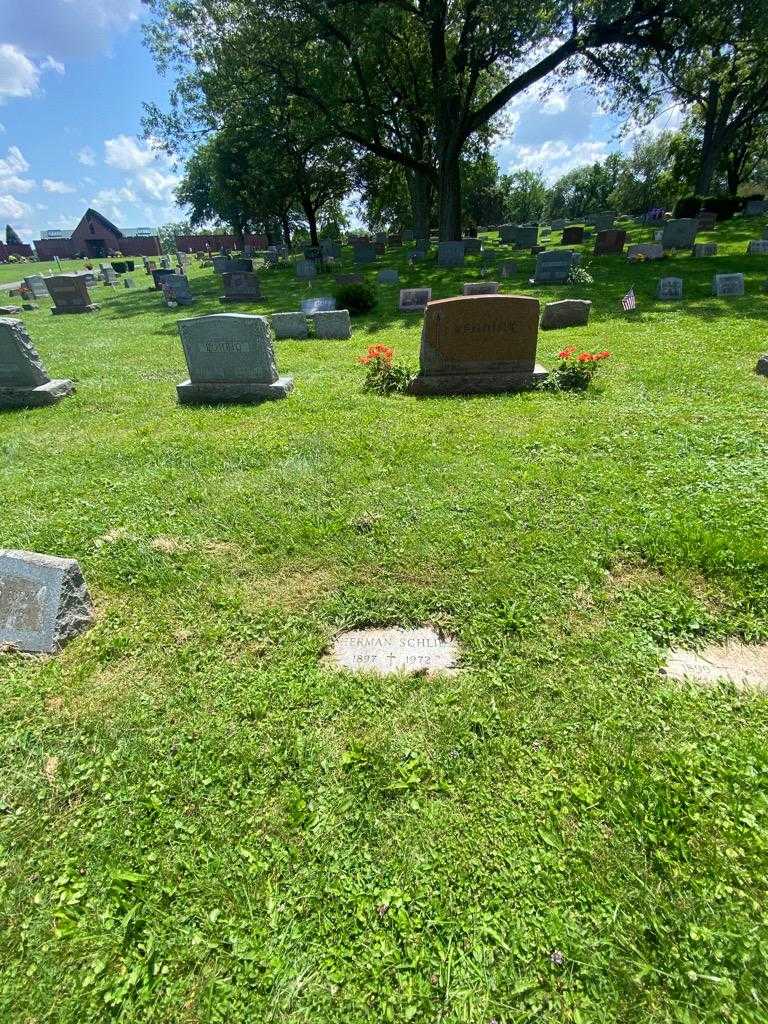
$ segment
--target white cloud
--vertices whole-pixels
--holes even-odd
[[[105,140],[105,161],[107,165],[123,170],[132,172],[142,170],[158,159],[159,155],[157,145],[150,139],[146,145],[138,141],[135,136],[120,135],[115,138]]]
[[[32,95],[37,89],[39,78],[39,71],[32,62],[20,49],[9,43],[2,43],[0,47],[0,102],[6,97],[24,97]]]
[[[44,178],[42,181],[42,186],[44,190],[50,193],[59,193],[57,194],[73,193],[75,188],[61,181]]]
[[[0,177],[4,177],[29,170],[29,165],[20,150],[18,146],[10,146],[6,159],[0,159]]]
[[[51,56],[49,54],[40,65],[41,70],[51,69],[61,75],[65,75],[65,65]]]
[[[138,181],[143,188],[153,199],[171,201],[173,197],[173,189],[178,185],[180,178],[176,175],[170,173],[166,174],[158,170],[151,169],[137,175]]]
[[[91,147],[85,146],[77,153],[77,158],[80,163],[86,166],[95,166],[96,162],[96,157],[94,152]]]
[[[118,188],[104,188],[98,191],[93,198],[90,205],[94,206],[100,203],[104,204],[109,203],[128,202],[132,203],[136,201],[136,195],[132,190],[126,187]]]
[[[503,156],[506,161],[508,170],[523,168],[541,170],[548,181],[554,181],[568,171],[576,167],[602,160],[608,155],[608,144],[603,141],[588,141],[572,144],[559,140],[548,140],[538,146],[513,145],[507,148]]]
[[[542,98],[540,109],[543,113],[551,115],[562,113],[568,108],[569,102],[569,97],[563,90],[555,88]]]
[[[0,38],[7,40],[23,51],[44,56],[49,53],[58,61],[74,57],[85,58],[110,52],[116,38],[136,24],[141,16],[142,0],[121,0],[118,4],[101,0],[7,0],[0,3]]]
[[[14,175],[5,176],[0,174],[0,188],[6,189],[15,192],[20,192],[25,193],[30,191],[36,187],[35,181],[31,179],[24,179]]]
[[[0,218],[17,219],[31,212],[30,208],[26,203],[21,202],[11,195],[6,195],[0,194]]]

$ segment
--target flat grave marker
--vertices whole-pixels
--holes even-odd
[[[657,286],[657,299],[664,301],[680,300],[683,296],[683,279],[676,277],[664,277],[659,280]]]
[[[728,273],[726,274],[716,274],[713,279],[713,293],[718,297],[739,297],[745,295],[745,283],[743,273]]]
[[[352,333],[350,315],[348,309],[332,310],[317,311],[312,314],[312,318],[316,337],[320,339],[349,339]]]
[[[333,667],[347,671],[369,672],[381,675],[423,673],[429,675],[454,670],[459,658],[458,644],[451,638],[443,637],[432,628],[406,629],[397,627],[354,630],[343,633],[334,640],[326,663]]]
[[[591,300],[571,299],[567,299],[549,303],[545,305],[541,321],[541,329],[561,329],[576,326],[585,326],[588,322],[592,304]]]
[[[494,281],[482,281],[478,282],[468,282],[463,284],[463,295],[467,296],[476,295],[498,294],[499,290],[499,283]]]

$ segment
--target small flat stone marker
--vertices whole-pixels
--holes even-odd
[[[0,549],[0,648],[6,645],[24,652],[37,653],[56,653],[70,639],[89,628],[94,618],[93,606],[77,561],[25,551]]]
[[[312,314],[316,337],[320,339],[347,339],[351,337],[351,324],[349,310],[323,310],[317,311]]]
[[[305,339],[308,335],[307,315],[302,312],[285,312],[272,314],[270,320],[276,339]]]
[[[712,684],[720,680],[730,681],[739,689],[751,689],[768,690],[768,644],[748,645],[731,639],[723,644],[711,644],[699,652],[675,648],[670,651],[662,673],[674,679],[689,679],[705,684]]]
[[[542,315],[541,324],[541,329],[555,329],[587,325],[592,304],[591,300],[567,299],[546,304]]]
[[[481,281],[479,282],[469,282],[463,284],[463,293],[465,296],[478,295],[499,294],[499,283],[492,281]]]
[[[442,637],[431,627],[412,629],[390,628],[355,630],[344,633],[337,637],[332,646],[328,660],[335,667],[349,671],[365,671],[383,675],[402,673],[409,674],[423,672],[429,675],[454,670],[459,656],[458,646],[454,640]]]

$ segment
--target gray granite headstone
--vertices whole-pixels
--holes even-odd
[[[271,314],[270,321],[277,339],[305,339],[308,335],[307,316],[302,312],[285,312]]]
[[[341,246],[339,242],[326,239],[322,239],[320,242],[320,248],[323,256],[327,258],[332,258],[337,259],[341,257]]]
[[[89,312],[99,309],[98,305],[92,303],[90,297],[87,284],[83,276],[72,274],[64,274],[50,277],[46,279],[46,285],[55,305],[50,312],[54,314],[71,314]]]
[[[499,283],[492,281],[482,281],[478,282],[472,282],[464,283],[463,288],[463,293],[465,296],[472,295],[477,295],[498,294],[499,290]]]
[[[312,314],[316,337],[322,339],[347,339],[351,337],[351,324],[349,310],[335,310],[317,311]]]
[[[665,301],[682,299],[683,295],[683,279],[676,277],[664,277],[659,280],[657,286],[657,299]]]
[[[576,326],[582,326],[587,325],[592,304],[591,300],[567,299],[561,301],[549,303],[545,305],[541,321],[541,329],[558,329]]]
[[[594,227],[595,231],[602,231],[611,229],[614,225],[617,214],[613,211],[605,211],[607,212],[596,213],[591,216],[589,221],[590,226]]]
[[[34,299],[47,298],[49,294],[44,279],[42,275],[36,274],[24,278],[24,282],[31,292]]]
[[[713,293],[719,297],[737,297],[745,295],[745,283],[743,273],[729,273],[727,274],[715,274],[713,281]]]
[[[317,265],[315,261],[311,260],[300,260],[296,262],[295,267],[296,277],[300,279],[309,279],[314,278],[317,274]]]
[[[744,211],[744,215],[749,217],[754,216],[760,216],[768,212],[768,200],[749,200],[746,204]]]
[[[516,275],[518,271],[516,260],[504,260],[501,264],[501,278],[508,278]]]
[[[174,271],[170,269],[160,268],[151,271],[155,290],[162,291],[162,284],[164,279],[174,274]]]
[[[514,235],[513,239],[515,248],[520,249],[532,248],[538,244],[538,225],[519,225],[514,228]]]
[[[753,240],[755,239],[749,241],[747,251],[747,255],[759,255],[763,256],[768,255],[768,240]]]
[[[188,306],[193,304],[195,300],[190,288],[188,279],[185,275],[179,274],[171,274],[163,278],[162,285],[164,295],[167,302],[174,302],[178,305],[184,306]]]
[[[100,270],[100,274],[102,281],[106,284],[113,286],[117,284],[118,279],[117,274],[113,267],[109,266],[102,266]]]
[[[179,402],[186,404],[225,402],[255,402],[267,399],[285,398],[293,386],[292,378],[278,376],[273,344],[273,333],[267,318],[253,315],[226,313],[180,320],[178,324],[190,377],[177,387]]]
[[[768,376],[768,353],[763,353],[758,359],[756,367],[756,373],[764,376]]]
[[[482,251],[482,240],[476,237],[463,238],[463,242],[465,255],[479,255]]]
[[[225,293],[219,300],[224,304],[244,302],[259,302],[263,298],[260,287],[260,282],[258,276],[251,272],[243,271],[225,272],[222,276]]]
[[[399,311],[408,312],[423,312],[428,302],[431,301],[431,288],[417,288],[415,289],[401,289],[399,297]]]
[[[90,627],[94,619],[93,606],[77,561],[25,551],[0,549],[0,649],[5,644],[24,652],[35,653],[56,653],[70,640]]]
[[[364,265],[369,264],[374,262],[376,258],[376,251],[374,247],[368,244],[362,244],[354,246],[353,253],[353,257],[356,264]]]
[[[75,392],[71,380],[51,380],[21,320],[2,317],[0,321],[0,409],[48,406]]]
[[[507,224],[499,226],[499,236],[501,244],[512,244],[515,240],[515,233],[516,229],[515,225]]]
[[[664,249],[692,249],[698,230],[698,221],[694,218],[681,218],[666,222],[663,229],[661,240]]]
[[[717,253],[717,243],[694,243],[692,251],[692,255],[697,258],[715,256]]]
[[[534,280],[535,284],[557,283],[558,284],[567,283],[571,270],[578,262],[576,254],[568,250],[553,250],[537,254]]]
[[[658,242],[652,243],[638,243],[630,245],[627,250],[627,259],[631,261],[636,259],[640,256],[649,261],[663,259],[664,255],[663,246]]]
[[[378,283],[383,284],[397,284],[399,281],[399,274],[397,270],[393,269],[385,269],[378,272],[377,279]]]
[[[123,278],[124,289],[131,289],[135,287],[135,283],[133,278],[127,276]]]
[[[218,255],[212,257],[212,265],[214,273],[220,275],[227,271],[228,264],[229,262],[228,257]]]
[[[438,249],[438,265],[442,267],[463,267],[465,255],[464,244],[462,241],[439,242]]]

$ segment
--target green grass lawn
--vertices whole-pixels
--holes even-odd
[[[378,309],[355,323],[352,340],[278,342],[278,369],[296,380],[288,400],[251,407],[178,407],[174,386],[187,375],[175,320],[138,269],[136,290],[98,288],[99,314],[52,318],[45,303],[23,318],[52,376],[74,378],[78,393],[53,408],[0,414],[0,545],[77,557],[98,606],[98,623],[55,659],[0,655],[0,1019],[4,1022],[291,1022],[295,1024],[601,1022],[765,1022],[768,1017],[768,703],[763,695],[679,685],[658,674],[668,645],[732,635],[768,640],[768,382],[752,372],[768,341],[768,258],[741,255],[764,224],[756,219],[717,228],[721,255],[631,267],[620,257],[589,259],[596,281],[590,288],[530,286],[534,257],[515,254],[522,272],[502,289],[542,298],[589,297],[594,303],[589,327],[540,333],[538,359],[551,369],[565,343],[613,352],[590,393],[424,399],[364,395],[356,356],[381,341],[416,366],[421,318],[397,313],[397,286],[381,287]],[[463,670],[454,676],[401,678],[335,674],[320,662],[334,634],[347,626],[436,623],[463,644]],[[330,292],[322,277],[310,289],[285,270],[263,272],[263,305],[221,308],[218,278],[194,268],[195,313],[295,310],[301,298]],[[477,256],[461,271],[406,265],[404,249],[377,263],[400,268],[402,287],[430,285],[437,299],[479,275]],[[748,296],[717,301],[709,287],[714,271],[745,271]],[[655,282],[661,274],[684,277],[684,302],[656,303]],[[639,311],[623,314],[618,300],[634,283]]]
[[[48,261],[0,264],[0,285],[22,281],[26,276],[62,272],[66,273],[85,269],[88,263],[97,270],[101,262],[107,263],[111,261],[105,259],[71,260],[65,259],[61,261],[61,272],[54,261]],[[134,257],[134,262],[139,271],[143,273],[142,257]]]

